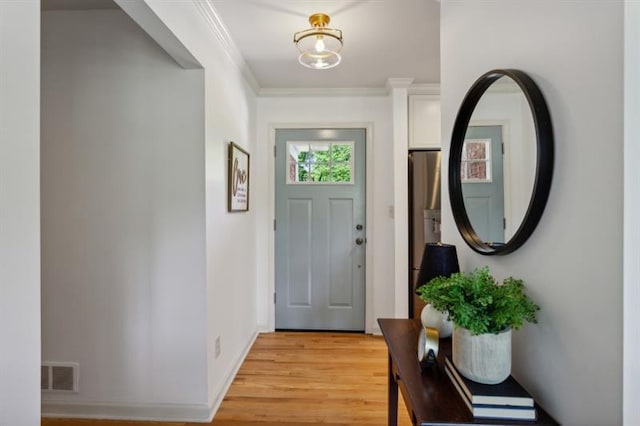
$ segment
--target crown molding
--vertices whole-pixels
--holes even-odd
[[[389,78],[386,83],[386,87],[388,90],[397,89],[407,89],[410,87],[414,80],[414,78]]]
[[[263,97],[384,97],[388,95],[388,90],[385,88],[263,88],[258,91],[258,96]]]
[[[210,0],[192,0],[211,29],[221,43],[222,47],[240,71],[246,81],[257,95],[260,90],[260,86],[257,80],[248,66],[236,44],[230,36],[225,26],[216,11]]]
[[[393,81],[394,87],[388,82],[385,87],[357,88],[261,88],[257,93],[259,97],[384,97],[388,96],[393,88],[398,88],[400,83],[401,88],[407,87],[408,95],[440,95],[440,84],[412,84],[407,81],[412,79],[399,79],[403,81]]]
[[[412,84],[408,89],[408,95],[440,95],[440,84]]]

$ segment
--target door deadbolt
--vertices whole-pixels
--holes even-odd
[[[361,231],[363,229],[363,225],[359,224],[356,225],[356,230]]]

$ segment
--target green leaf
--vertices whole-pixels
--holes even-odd
[[[518,329],[526,322],[536,323],[536,313],[540,308],[524,293],[524,281],[510,277],[499,283],[491,275],[488,266],[474,270],[471,274],[457,273],[453,274],[449,277],[437,277],[419,287],[417,291],[421,299],[430,303],[436,309],[442,312],[448,312],[449,317],[455,325],[469,330],[474,335],[486,333],[498,333],[508,328]]]

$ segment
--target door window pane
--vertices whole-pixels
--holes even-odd
[[[461,169],[461,177],[463,182],[468,183],[483,183],[492,181],[491,154],[491,139],[467,139],[464,143],[462,152]]]
[[[354,162],[354,143],[350,141],[341,141],[339,142],[287,142],[287,159],[288,167],[287,184],[353,184],[354,174],[353,166]]]

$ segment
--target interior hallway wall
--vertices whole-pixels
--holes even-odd
[[[40,83],[39,77],[40,61],[40,1],[12,2],[0,1],[0,425],[33,426],[40,424],[40,237],[39,127]]]
[[[467,90],[477,77],[494,68],[515,68],[527,72],[539,86],[549,106],[555,134],[555,168],[549,201],[540,223],[530,239],[515,253],[502,257],[482,257],[469,249],[456,231],[448,199],[443,201],[444,241],[457,245],[462,271],[469,271],[478,266],[489,265],[499,279],[511,276],[523,278],[531,297],[540,305],[539,324],[529,325],[514,333],[513,372],[552,415],[563,425],[606,425],[622,423],[622,313],[623,99],[622,83],[623,57],[623,2],[562,2],[543,0],[478,2],[473,0],[445,1],[441,4],[441,60],[442,128],[444,155],[448,155],[451,132],[458,108]],[[445,162],[443,185],[447,185],[447,166]]]
[[[43,361],[79,362],[80,370],[79,394],[43,393],[44,412],[95,416],[102,414],[136,417],[169,416],[208,417],[206,329],[204,107],[204,71],[182,69],[121,10],[42,12],[42,291]],[[174,404],[172,415],[163,405]]]
[[[154,13],[180,41],[204,68],[205,139],[204,156],[205,178],[205,211],[206,293],[203,297],[207,311],[206,333],[203,337],[207,346],[207,378],[210,415],[216,410],[242,361],[257,334],[256,303],[257,281],[263,279],[256,265],[258,230],[256,223],[257,214],[268,206],[261,205],[256,183],[265,178],[258,171],[257,166],[262,160],[256,139],[256,97],[251,77],[219,27],[209,2],[190,1],[144,0]],[[232,140],[250,153],[250,211],[243,213],[227,213],[227,147]],[[220,337],[220,354],[216,357],[215,340]]]
[[[640,124],[637,119],[640,114],[640,2],[625,2],[625,18],[624,27],[625,31],[624,84],[624,139],[624,292],[623,296],[624,326],[623,407],[623,424],[631,426],[640,424],[640,406],[637,402],[640,398],[640,316],[640,244],[640,225],[637,219],[640,215],[640,170],[636,165],[635,159],[640,155]]]

